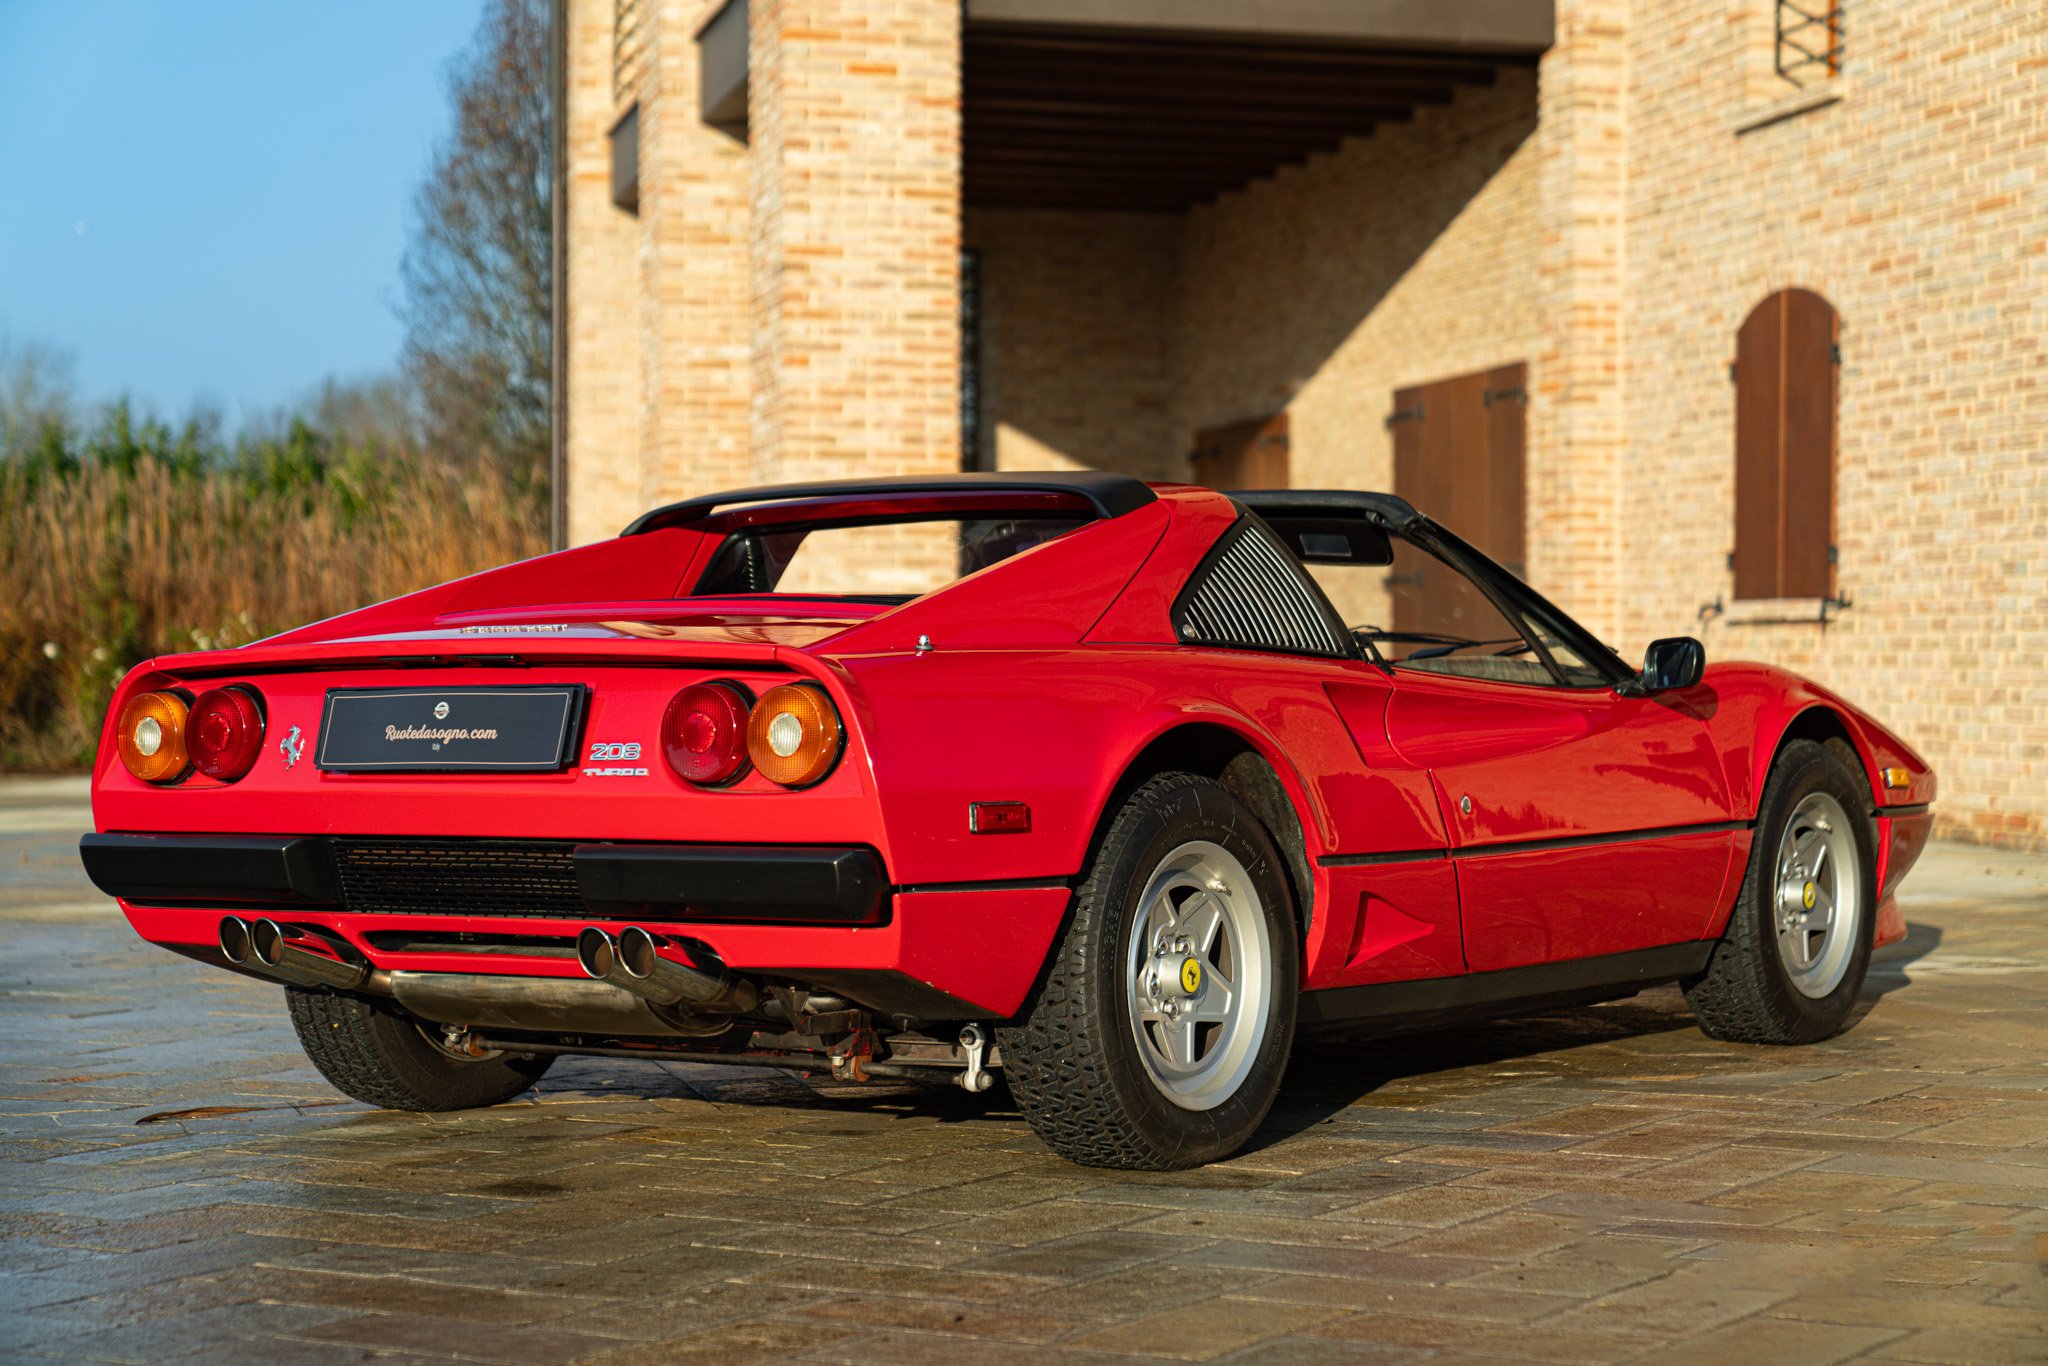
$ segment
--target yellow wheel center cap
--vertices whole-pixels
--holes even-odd
[[[1183,960],[1180,970],[1180,980],[1184,992],[1190,995],[1195,994],[1200,988],[1202,977],[1202,968],[1199,959],[1191,956]]]
[[[1810,880],[1804,884],[1803,893],[1803,905],[1809,910],[1815,906],[1817,891],[1816,884]]]

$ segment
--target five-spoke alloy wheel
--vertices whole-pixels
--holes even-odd
[[[1805,1043],[1827,1038],[1847,1025],[1869,964],[1875,921],[1874,847],[1868,782],[1837,747],[1802,739],[1786,744],[1772,767],[1760,802],[1745,883],[1705,973],[1683,985],[1701,1027],[1713,1037],[1749,1043]]]
[[[1290,887],[1272,840],[1249,809],[1226,789],[1206,778],[1176,772],[1139,785],[1112,820],[1076,893],[1073,917],[1022,1017],[996,1031],[1010,1091],[1036,1132],[1055,1152],[1086,1165],[1157,1170],[1190,1167],[1227,1156],[1248,1142],[1274,1101],[1292,1042],[1299,991],[1300,943]]]

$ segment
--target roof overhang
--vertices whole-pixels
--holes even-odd
[[[1389,123],[1410,119],[1418,106],[1448,102],[1460,86],[1489,84],[1503,65],[1530,65],[1554,40],[1555,0],[966,0],[963,45],[964,195],[970,205],[1177,212]],[[698,32],[703,116],[708,123],[745,138],[747,105],[747,0],[728,0]]]
[[[1176,36],[1199,36],[1497,55],[1535,56],[1552,45],[1555,0],[967,0],[966,17],[969,28],[1009,26]]]
[[[1166,212],[1185,210],[1389,123],[1408,121],[1419,106],[1449,103],[1459,87],[1491,84],[1503,65],[1529,65],[1553,42],[1554,0],[968,0],[963,60],[964,192],[968,205]]]

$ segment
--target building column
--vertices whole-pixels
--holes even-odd
[[[640,420],[639,501],[649,507],[749,483],[749,387],[750,381],[748,148],[743,141],[704,122],[700,108],[701,62],[695,33],[720,5],[714,0],[641,0],[654,19],[640,110],[640,279],[638,324],[645,359]]]
[[[1612,640],[1621,626],[1621,479],[1625,442],[1624,265],[1627,170],[1626,100],[1628,0],[1558,0],[1555,43],[1542,59],[1539,75],[1542,231],[1538,269],[1543,301],[1541,338],[1535,365],[1528,478],[1529,564],[1531,581],[1594,631]]]
[[[758,483],[959,469],[960,0],[750,0],[748,105],[751,220],[751,473]]]
[[[611,0],[571,0],[565,5],[563,147],[565,240],[560,258],[567,277],[559,318],[565,385],[568,405],[562,469],[568,543],[581,544],[615,535],[640,509],[638,446],[641,406],[641,353],[637,325],[639,223],[611,202],[611,155],[609,134],[618,104],[614,59],[614,12]]]

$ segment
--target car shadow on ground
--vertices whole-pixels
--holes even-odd
[[[1911,976],[1907,970],[1911,965],[1932,955],[1942,943],[1943,931],[1939,926],[1909,921],[1905,939],[1874,952],[1859,1005],[1864,1011],[1879,998],[1911,983]]]
[[[1576,1050],[1698,1028],[1676,986],[1653,989],[1624,1000],[1464,1025],[1365,1037],[1317,1036],[1298,1039],[1279,1097],[1246,1154],[1283,1144],[1398,1083],[1479,1068],[1497,1069],[1538,1061],[1542,1072],[1581,1075],[1599,1072],[1624,1082],[1634,1070],[1668,1075],[1672,1060],[1609,1050],[1595,1063]],[[747,1068],[717,1069],[715,1076],[700,1069],[566,1058],[539,1090],[638,1099],[702,1099],[725,1105],[788,1107],[947,1124],[1018,1121],[1020,1114],[999,1074],[991,1091],[974,1096],[946,1079],[836,1083],[825,1077]],[[1884,995],[1910,983],[1906,967],[1934,952],[1943,939],[1940,927],[1914,922],[1901,942],[1877,952],[1850,1027],[1855,1028]],[[870,1136],[871,1128],[848,1128],[848,1138]],[[1386,1113],[1395,1128],[1403,1111],[1390,1105]]]

